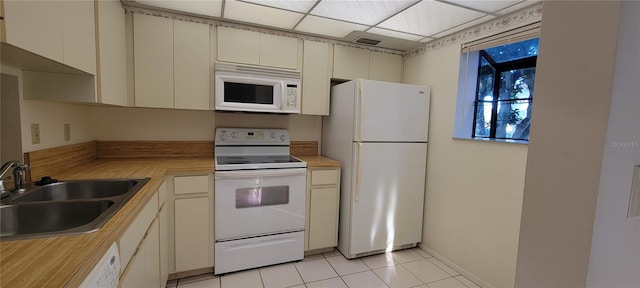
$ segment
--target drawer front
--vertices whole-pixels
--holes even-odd
[[[311,171],[311,185],[333,185],[337,184],[338,178],[338,171],[339,170],[336,169],[332,170],[315,170]]]
[[[209,175],[199,175],[197,176],[178,176],[174,177],[174,193],[177,194],[204,193],[209,192]]]

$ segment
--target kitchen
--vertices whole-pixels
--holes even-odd
[[[404,59],[404,83],[427,84],[433,88],[430,121],[430,151],[427,166],[427,188],[423,242],[428,248],[486,282],[487,286],[504,287],[514,286],[516,279],[516,261],[536,258],[529,254],[521,255],[517,248],[527,231],[520,220],[523,204],[527,207],[525,172],[534,171],[526,166],[532,157],[544,155],[542,151],[535,150],[532,142],[530,146],[495,143],[480,143],[451,139],[455,104],[455,80],[458,76],[459,50],[451,46]],[[292,141],[321,141],[322,117],[305,115],[284,116],[280,115],[212,113],[208,111],[195,111],[85,106],[36,101],[22,101],[21,106],[21,124],[23,151],[27,152],[95,140],[211,141],[215,127],[270,127],[289,128]],[[545,14],[562,23],[549,23],[568,27],[556,30],[559,35],[573,27],[590,24],[588,20],[577,17],[565,18],[562,13],[576,8],[545,3]],[[504,174],[500,187],[484,188],[478,192],[476,184],[499,171]],[[574,235],[562,235],[560,243],[573,243],[591,238],[590,230]],[[31,144],[31,123],[41,123],[41,144]],[[574,143],[597,141],[596,135],[589,134],[565,140],[566,146],[574,146]],[[586,210],[584,216],[564,225],[580,223],[591,226],[594,218]],[[615,43],[616,30],[612,33],[597,33],[603,39],[602,43]],[[71,123],[71,142],[64,141],[62,128],[65,123]],[[546,58],[551,62],[566,58],[567,49],[555,49],[558,56]],[[592,194],[590,199],[595,200],[597,180],[584,184]],[[537,251],[539,254],[569,265],[561,261],[564,257],[548,255],[552,252]],[[574,41],[591,41],[593,36],[576,35]],[[553,137],[555,147],[563,145],[564,140]],[[585,267],[589,262],[581,257],[577,266]],[[577,270],[564,274],[585,278]],[[536,234],[528,245],[535,246],[540,234]],[[566,205],[571,205],[571,199],[555,199]],[[564,209],[551,206],[541,210],[557,209],[559,216]],[[603,77],[592,76],[596,79],[606,79],[607,71],[599,71]],[[591,168],[599,170],[601,165],[594,162]],[[618,17],[611,11],[612,23]],[[568,244],[558,244],[559,247],[572,247]],[[584,95],[591,95],[596,92],[586,91]],[[584,203],[584,207],[592,207],[593,204]],[[539,66],[546,60],[541,56]],[[558,180],[557,185],[567,185]],[[490,265],[486,259],[494,259]],[[460,181],[459,176],[469,181]],[[599,150],[592,147],[597,155]]]

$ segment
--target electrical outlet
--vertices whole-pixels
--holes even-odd
[[[64,124],[64,141],[70,141],[71,137],[70,132],[70,124]]]
[[[31,124],[31,136],[32,144],[39,144],[40,142],[40,133],[39,124],[35,123],[33,124]]]
[[[628,212],[628,218],[633,217],[640,216],[640,165],[636,165],[634,168],[633,180],[630,198],[630,202]]]

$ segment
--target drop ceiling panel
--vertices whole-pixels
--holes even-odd
[[[268,6],[304,13],[308,12],[317,0],[258,0],[241,0],[244,2],[248,2]]]
[[[354,30],[361,31],[365,30],[367,26],[355,24],[347,22],[329,19],[324,18],[310,15],[306,16],[295,30],[303,32],[325,35],[340,38],[344,37]]]
[[[376,28],[374,27],[367,31],[367,32],[379,35],[387,36],[402,39],[413,41],[417,41],[422,39],[425,37],[421,36],[414,35],[393,31],[389,30],[380,28]]]
[[[524,8],[531,6],[540,2],[539,0],[527,0],[509,7],[502,10],[498,11],[497,15],[506,15]]]
[[[225,6],[224,18],[234,20],[281,28],[289,29],[293,28],[298,21],[303,17],[303,14],[294,12],[247,3],[233,0],[227,0]]]
[[[320,2],[311,12],[310,14],[367,25],[374,25],[380,22],[416,2],[416,0],[378,0],[356,1],[331,1],[325,0]]]
[[[209,16],[216,17],[220,17],[222,9],[222,0],[209,0],[205,1],[199,0],[136,0],[136,2],[142,4],[162,8],[186,12],[196,14]]]
[[[448,2],[475,9],[487,12],[494,13],[497,11],[505,8],[520,2],[523,2],[523,0],[498,0],[500,1],[494,0],[487,1],[469,0],[445,0]]]
[[[482,13],[448,4],[432,1],[423,1],[419,3],[378,25],[379,27],[399,31],[405,31],[414,34],[429,36],[467,22],[486,15]]]
[[[434,38],[439,38],[445,36],[450,35],[455,33],[480,24],[486,22],[496,19],[496,18],[497,17],[488,15],[471,21],[461,25],[451,28],[440,33],[436,34],[433,35]]]

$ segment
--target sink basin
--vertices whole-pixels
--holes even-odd
[[[87,233],[98,230],[137,192],[148,182],[148,178],[142,179],[107,179],[66,181],[29,189],[23,193],[2,201],[0,208],[0,240],[10,240]]]
[[[33,203],[0,206],[0,236],[4,237],[8,236],[39,233],[43,236],[51,234],[53,232],[64,232],[68,233],[83,230],[90,231],[96,229],[93,225],[82,227],[91,223],[95,220],[111,207],[113,207],[114,202],[109,200],[99,200],[95,201],[71,202]]]
[[[28,193],[23,194],[16,197],[10,201],[14,203],[40,201],[55,201],[77,199],[86,199],[107,198],[122,195],[128,192],[139,183],[139,180],[121,179],[113,180],[84,180],[55,183],[36,188]]]

